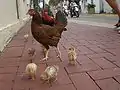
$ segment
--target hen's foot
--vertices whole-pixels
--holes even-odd
[[[31,80],[35,80],[34,76],[33,78],[32,76]]]
[[[57,55],[58,58],[61,58],[61,55]]]
[[[119,29],[118,34],[120,34],[120,30]]]
[[[61,58],[61,53],[59,47],[57,47],[57,57],[60,58]]]
[[[48,60],[48,57],[46,57],[42,59],[42,61],[47,60]]]
[[[119,26],[120,28],[120,22],[115,25],[117,29]]]
[[[113,26],[116,26],[116,28],[120,27],[120,18],[118,22],[118,23]]]

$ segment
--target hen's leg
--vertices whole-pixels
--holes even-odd
[[[61,57],[61,53],[59,47],[57,47],[58,55],[56,56],[60,58]]]
[[[49,46],[47,45],[42,45],[46,48],[44,49],[45,57],[41,60],[47,60],[48,58]]]
[[[45,53],[45,57],[41,60],[47,60],[48,58],[49,49],[48,51],[46,48]]]

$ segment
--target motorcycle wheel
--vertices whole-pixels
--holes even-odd
[[[70,13],[71,19],[73,17],[72,13]]]
[[[73,16],[74,15],[71,15],[71,19]]]
[[[79,12],[76,12],[76,17],[79,17]]]

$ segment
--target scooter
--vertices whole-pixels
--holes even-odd
[[[63,10],[65,15],[68,16],[69,12],[67,9],[65,9]]]
[[[79,12],[79,7],[77,6],[73,6],[72,8],[71,6],[70,12],[70,16],[73,17],[74,16],[79,17],[80,13]]]

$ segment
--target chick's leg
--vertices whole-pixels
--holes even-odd
[[[35,80],[35,74],[32,74],[31,79],[34,80]]]
[[[35,72],[32,76],[32,80],[35,80],[36,78],[36,74]]]

